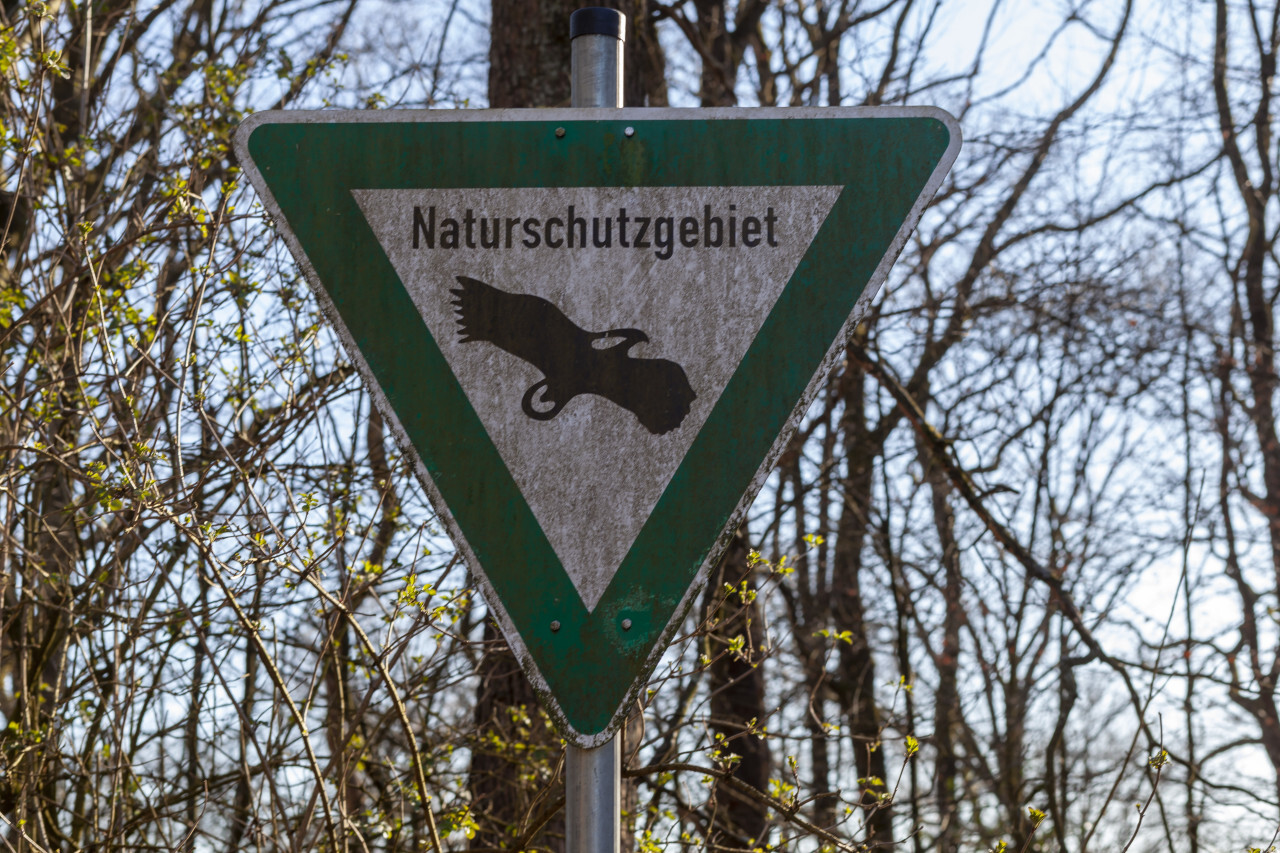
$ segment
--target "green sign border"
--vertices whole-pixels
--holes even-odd
[[[568,739],[592,747],[611,736],[767,474],[779,449],[849,334],[858,306],[872,295],[958,151],[959,135],[954,119],[938,109],[680,110],[264,113],[251,117],[236,134],[241,160],[346,344],[417,465],[435,505],[478,576],[483,578],[509,640]],[[352,190],[486,187],[759,186],[840,184],[844,189],[594,611],[588,612],[354,199]]]

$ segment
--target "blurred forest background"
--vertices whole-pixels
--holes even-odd
[[[1230,851],[1270,848],[1280,825],[1280,473],[1275,307],[1280,288],[1276,74],[1280,5],[1241,0],[620,0],[629,18],[627,103],[640,106],[939,105],[958,117],[966,138],[959,160],[654,679],[625,732],[625,850]],[[562,750],[428,505],[230,153],[230,134],[248,112],[269,108],[471,108],[568,104],[568,2],[544,0],[2,0],[0,57],[0,844],[8,851],[563,850]]]

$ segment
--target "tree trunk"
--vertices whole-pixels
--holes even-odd
[[[766,713],[763,672],[756,658],[764,642],[763,622],[757,600],[742,603],[735,592],[725,601],[725,584],[739,588],[745,580],[750,590],[749,546],[742,529],[731,542],[717,570],[712,575],[705,592],[703,611],[710,625],[709,634],[711,729],[725,740],[719,749],[737,756],[732,775],[762,792],[768,790],[772,759],[767,742],[751,733],[752,726],[762,724]],[[768,809],[764,804],[729,787],[717,785],[714,793],[719,803],[709,835],[710,849],[763,846],[768,826]],[[741,635],[745,643],[740,655],[727,650],[731,638]]]
[[[563,781],[557,777],[552,790],[540,790],[536,779],[559,761],[560,744],[539,713],[537,700],[532,687],[491,619],[485,626],[486,652],[479,666],[479,684],[475,711],[476,739],[472,749],[469,778],[472,814],[479,827],[471,843],[471,850],[508,848],[548,806],[563,796]],[[563,850],[563,811],[548,822],[543,831],[542,849]],[[539,769],[529,765],[534,762],[544,765]],[[533,780],[522,784],[522,778]]]
[[[941,561],[945,578],[943,591],[945,607],[942,646],[935,660],[939,680],[935,698],[934,745],[937,755],[935,782],[939,825],[936,847],[937,853],[958,853],[960,837],[957,816],[957,778],[956,735],[961,721],[957,680],[960,648],[960,632],[964,617],[962,604],[959,548],[955,533],[955,514],[949,502],[950,486],[945,473],[933,462],[928,447],[918,447],[920,463],[929,486],[935,528],[941,547]]]
[[[570,104],[570,57],[569,16],[584,3],[543,2],[524,0],[493,0],[488,97],[491,108],[566,107]],[[595,5],[617,9],[627,16],[627,30],[624,51],[624,105],[629,106],[666,106],[665,57],[657,37],[652,6],[647,0],[606,0]]]
[[[844,508],[838,523],[833,562],[832,601],[833,622],[841,630],[849,630],[851,641],[840,643],[840,674],[834,685],[840,697],[853,740],[856,768],[863,790],[861,804],[868,812],[868,844],[888,846],[892,838],[892,811],[886,803],[878,802],[878,796],[885,793],[886,771],[884,752],[880,745],[881,723],[875,694],[876,667],[866,630],[862,585],[863,554],[868,533],[874,460],[878,456],[865,424],[863,375],[850,366],[845,387],[844,443],[847,468],[844,484]]]
[[[481,827],[472,843],[473,849],[500,847],[510,843],[521,829],[561,796],[559,790],[538,792],[520,782],[521,770],[508,748],[524,717],[533,721],[528,727],[543,748],[559,749],[537,714],[537,700],[519,665],[492,623],[485,624],[486,653],[479,667],[475,719],[478,730],[470,768],[469,787],[474,815]],[[570,14],[584,4],[531,0],[493,0],[488,95],[491,108],[568,107],[570,102]],[[629,106],[666,106],[665,59],[657,38],[649,0],[608,0],[599,4],[620,10],[628,17],[624,59],[626,65],[624,101]],[[551,820],[542,833],[558,850],[563,848],[563,813]],[[635,802],[635,781],[626,780],[622,793],[624,805]]]
[[[568,107],[570,102],[570,48],[569,15],[582,4],[551,0],[493,0],[490,33],[488,95],[490,108]]]

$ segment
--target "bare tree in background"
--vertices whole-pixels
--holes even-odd
[[[1267,848],[1280,821],[1275,476],[1273,78],[1280,5],[1083,1],[1057,10],[986,2],[628,3],[628,105],[940,104],[960,117],[967,147],[648,689],[625,734],[626,849],[1192,850]],[[296,2],[107,3],[4,5],[0,28],[0,516],[0,836],[12,850],[548,850],[562,847],[559,743],[297,272],[240,179],[228,139],[245,112],[276,106],[550,106],[568,103],[568,6]]]

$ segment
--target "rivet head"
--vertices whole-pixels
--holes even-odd
[[[634,127],[628,126],[624,129],[625,136],[630,137],[634,136],[635,132]]]
[[[566,131],[564,127],[557,127],[555,130],[555,136],[558,138],[562,138],[566,135]]]
[[[550,624],[550,630],[553,632],[558,632],[561,627],[561,623],[557,620],[553,620]]]
[[[629,630],[632,626],[632,620],[628,618],[624,618],[621,623],[621,627],[625,630]]]

